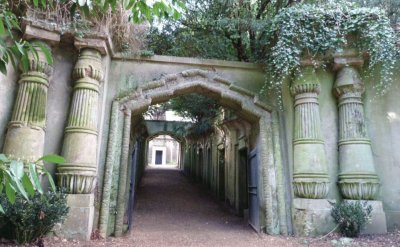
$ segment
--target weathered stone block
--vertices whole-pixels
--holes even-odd
[[[294,232],[296,236],[317,236],[325,234],[329,232],[335,228],[335,224],[333,218],[330,216],[332,207],[329,203],[327,199],[309,199],[295,198],[293,201],[293,206],[294,220],[293,222]]]
[[[92,232],[94,213],[94,194],[69,194],[67,200],[69,208],[69,213],[67,218],[64,223],[61,227],[59,235],[66,238],[71,239],[89,240]]]
[[[31,25],[27,25],[25,28],[24,32],[23,39],[29,40],[30,39],[39,39],[47,42],[50,44],[55,45],[59,43],[60,41],[60,36],[59,32],[46,30],[39,27],[36,27]]]
[[[78,50],[86,48],[96,49],[98,51],[103,55],[106,55],[108,50],[106,40],[99,38],[77,38],[76,36],[74,43],[75,46]]]

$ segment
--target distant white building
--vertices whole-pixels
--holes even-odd
[[[148,152],[148,165],[178,165],[179,161],[180,153],[180,146],[179,142],[175,140],[175,139],[168,135],[161,135],[149,141]]]

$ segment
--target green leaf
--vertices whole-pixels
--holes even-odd
[[[12,187],[12,186],[8,180],[6,183],[6,194],[8,199],[11,204],[14,204],[16,198],[15,194],[15,190]]]
[[[38,6],[39,1],[37,0],[33,0],[34,6],[36,9]]]
[[[23,55],[21,58],[22,71],[23,70],[25,72],[29,70],[29,60],[27,56],[28,55]]]
[[[75,16],[76,11],[77,7],[77,4],[75,3],[74,2],[70,8],[70,14],[71,16]]]
[[[0,72],[5,75],[7,74],[7,70],[6,63],[2,60],[0,60]]]
[[[33,180],[33,183],[38,192],[42,194],[43,192],[43,190],[37,173],[36,169],[36,165],[34,163],[30,163],[29,166],[29,172],[31,180]]]
[[[26,200],[30,200],[29,199],[28,195],[24,187],[19,179],[16,179],[12,182],[14,182],[16,186],[18,191],[17,192],[21,194]]]
[[[66,162],[65,158],[61,156],[53,154],[49,154],[51,155],[46,155],[40,158],[37,162],[42,161],[44,161],[50,163],[58,164],[62,164]]]
[[[23,177],[24,173],[24,166],[22,161],[19,161],[11,160],[10,165],[10,170],[17,179],[19,180]]]
[[[46,176],[47,174],[48,180],[49,181],[52,191],[56,192],[56,187],[53,179],[51,174],[46,170],[45,171]]]
[[[0,161],[5,162],[3,163],[8,163],[9,161],[7,157],[6,158],[5,154],[0,154]]]
[[[48,63],[51,65],[53,64],[53,60],[51,52],[42,42],[38,42],[34,44],[38,45],[41,50],[44,54]]]
[[[85,16],[89,16],[90,14],[90,10],[88,6],[86,5],[82,6],[81,5],[81,10],[82,10]]]
[[[35,192],[34,186],[33,185],[27,174],[23,174],[25,175],[22,178],[22,184],[23,186],[26,190],[29,196],[33,196]]]
[[[125,8],[125,9],[129,10],[130,9],[134,6],[135,2],[135,0],[130,0]]]
[[[0,213],[4,214],[5,213],[3,208],[0,203]]]
[[[0,35],[1,35],[5,34],[5,30],[4,25],[2,18],[0,18]]]
[[[13,51],[7,50],[7,55],[8,53],[9,58],[14,69],[17,69],[17,64],[14,58],[14,54],[11,52]]]

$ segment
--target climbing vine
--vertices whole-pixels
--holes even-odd
[[[273,18],[267,30],[263,45],[271,47],[263,62],[272,76],[266,83],[269,90],[279,91],[279,97],[283,82],[287,77],[300,72],[301,57],[306,56],[313,61],[329,59],[331,54],[349,47],[356,48],[367,56],[369,63],[367,67],[371,68],[378,64],[382,64],[381,79],[376,85],[381,93],[385,93],[393,80],[392,75],[396,58],[399,54],[396,45],[396,35],[385,12],[379,8],[358,7],[354,4],[346,1],[329,1],[325,4],[300,4],[284,9]],[[349,37],[353,37],[349,43]]]

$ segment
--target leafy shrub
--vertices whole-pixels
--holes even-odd
[[[339,230],[344,236],[349,237],[358,237],[361,231],[370,220],[372,209],[372,205],[367,205],[367,201],[362,202],[358,201],[352,202],[346,201],[338,203],[331,203],[333,206],[331,213],[331,215],[339,226]]]
[[[63,222],[67,215],[69,210],[67,204],[66,193],[50,191],[42,194],[38,192],[36,192],[33,197],[27,200],[21,195],[17,195],[15,202],[12,205],[4,194],[0,194],[0,202],[3,206],[5,214],[0,214],[0,222],[2,222],[0,230],[0,237],[11,239],[15,239],[20,244],[30,243],[41,238],[53,228],[56,223]]]

